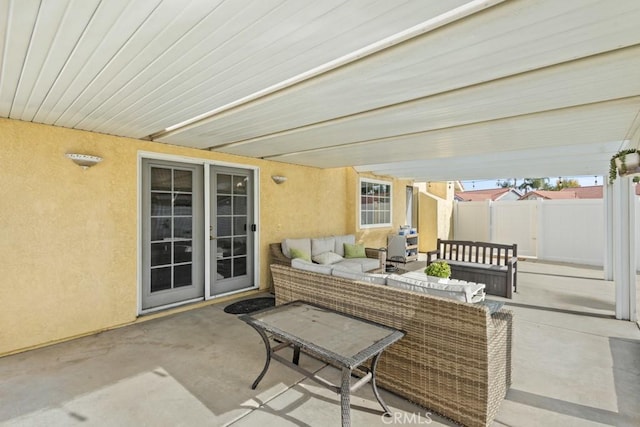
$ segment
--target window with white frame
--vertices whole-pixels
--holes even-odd
[[[392,184],[389,182],[376,180],[365,178],[360,178],[360,228],[367,228],[391,226],[392,210],[391,212],[392,202]]]

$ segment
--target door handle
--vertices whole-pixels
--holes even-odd
[[[210,240],[216,240],[217,238],[218,237],[211,236],[210,234]]]

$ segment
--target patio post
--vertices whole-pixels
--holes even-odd
[[[614,212],[614,195],[613,186],[606,178],[603,187],[604,232],[604,257],[603,261],[604,279],[610,281],[614,280],[614,228],[613,224]]]
[[[630,178],[619,177],[614,183],[613,219],[614,239],[614,272],[616,303],[615,315],[617,319],[637,321],[636,300],[636,267],[635,244],[635,192]]]

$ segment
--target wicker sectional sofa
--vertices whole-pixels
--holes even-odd
[[[378,385],[434,412],[466,426],[486,426],[492,422],[511,383],[512,311],[503,309],[491,315],[486,307],[382,285],[367,283],[298,269],[272,263],[271,268],[277,305],[296,300],[302,300],[404,330],[407,335],[384,352],[378,364]]]
[[[297,239],[285,239],[280,243],[273,243],[269,245],[270,254],[272,263],[290,266],[292,261],[291,257],[284,248],[287,244],[308,245],[305,250],[311,255],[316,255],[316,252],[322,252],[328,249],[327,242],[334,252],[340,255],[344,255],[344,251],[342,247],[343,242],[356,243],[355,235],[345,235],[343,236],[333,236],[313,238]],[[362,265],[366,265],[365,269],[358,269],[362,271],[369,269],[380,268],[384,267],[386,256],[386,252],[379,249],[369,248],[365,248],[366,260],[362,260]],[[346,265],[347,269],[355,267],[358,270],[357,265]],[[346,264],[356,260],[345,260]],[[374,260],[378,262],[371,262]]]

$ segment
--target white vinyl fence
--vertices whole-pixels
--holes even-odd
[[[605,239],[604,204],[603,199],[578,199],[576,200],[552,200],[481,202],[455,202],[454,207],[454,216],[453,221],[454,239],[459,240],[485,241],[505,244],[518,243],[518,256],[536,257],[541,260],[555,261],[600,266],[604,265]],[[640,265],[640,198],[636,198],[636,229],[637,265]]]

